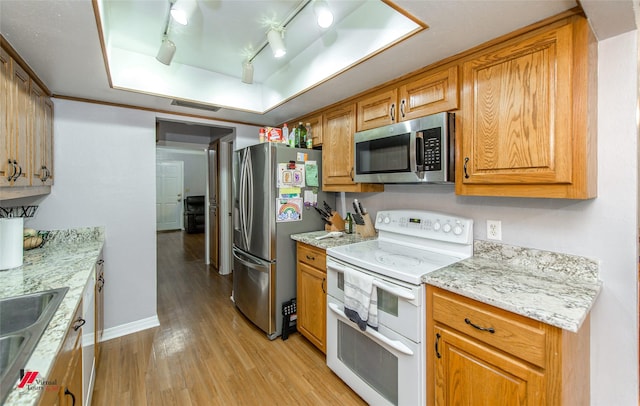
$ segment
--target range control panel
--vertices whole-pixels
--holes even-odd
[[[473,220],[468,218],[437,212],[414,210],[388,210],[384,211],[379,211],[376,216],[376,229],[382,232],[387,232],[410,237],[426,238],[435,240],[465,244],[471,244],[473,241]]]

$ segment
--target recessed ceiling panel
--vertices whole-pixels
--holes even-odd
[[[334,24],[325,30],[316,24],[313,8],[314,0],[293,1],[289,0],[250,1],[238,0],[177,0],[177,4],[189,1],[195,6],[188,24],[184,27],[169,17],[170,2],[161,0],[101,0],[99,6],[110,77],[114,88],[191,101],[251,112],[263,113],[409,36],[426,28],[380,0],[326,0],[334,15]],[[267,41],[267,31],[273,27],[282,29],[287,53],[283,58],[274,58]],[[169,66],[155,59],[166,29],[167,38],[175,44],[176,52]],[[242,64],[251,58],[254,69],[253,84],[242,83]]]

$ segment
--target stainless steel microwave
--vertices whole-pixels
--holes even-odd
[[[453,113],[444,112],[416,119],[358,132],[354,136],[354,181],[365,183],[451,183],[455,181],[454,174],[455,150],[454,146],[455,136],[455,117]]]

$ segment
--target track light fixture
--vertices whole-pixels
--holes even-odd
[[[272,50],[273,54],[275,58],[280,58],[286,54],[286,50],[283,39],[284,35],[284,28],[271,28],[267,34],[268,41]]]
[[[252,63],[249,59],[243,63],[242,78],[242,82],[248,84],[252,84],[253,82],[253,76],[254,68]]]
[[[176,50],[175,44],[165,35],[163,38],[161,45],[155,58],[160,62],[166,65],[170,65]]]
[[[333,23],[334,17],[326,1],[324,0],[313,0],[314,2],[313,7],[314,13],[317,19],[317,24],[322,28],[326,28],[330,27]]]

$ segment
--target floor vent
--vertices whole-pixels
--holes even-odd
[[[186,107],[191,108],[205,110],[215,112],[219,111],[221,107],[217,106],[198,103],[174,99],[173,101],[172,99],[171,105],[182,107]]]

